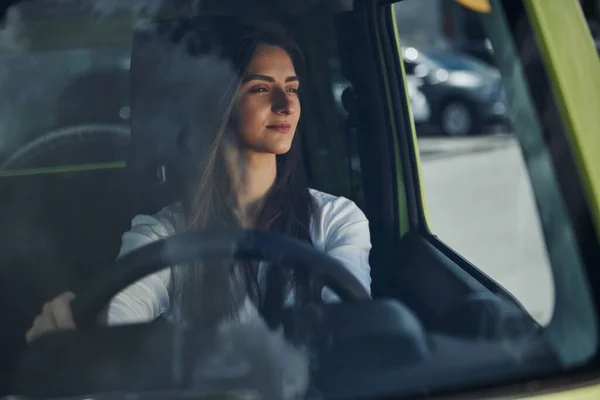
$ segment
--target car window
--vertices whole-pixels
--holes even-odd
[[[134,37],[150,23],[153,16],[163,12],[167,21],[196,17],[204,11],[199,4],[180,5],[170,15],[169,4],[147,2],[119,7],[109,1],[73,2],[55,1],[31,2],[24,1],[9,7],[4,15],[5,22],[0,31],[0,216],[3,221],[0,247],[7,263],[0,270],[2,284],[1,315],[11,314],[13,330],[1,333],[8,360],[18,357],[23,349],[11,344],[22,344],[24,335],[45,302],[66,290],[89,285],[93,278],[116,260],[125,242],[121,237],[138,222],[137,215],[153,215],[182,200],[174,194],[171,166],[153,163],[152,153],[162,157],[173,141],[169,135],[179,134],[181,109],[175,106],[185,89],[175,94],[168,79],[181,80],[192,77],[177,69],[173,74],[155,72],[150,65],[138,64],[137,75],[132,72]],[[351,95],[352,86],[341,70],[333,15],[344,12],[343,5],[331,14],[321,6],[303,2],[283,26],[302,51],[306,64],[306,78],[301,78],[302,122],[298,128],[302,136],[302,154],[309,187],[317,192],[318,201],[328,202],[340,196],[339,205],[352,204],[362,225],[363,182],[355,135],[348,121],[348,103],[341,98]],[[237,6],[205,5],[209,15],[213,6],[221,15],[239,14]],[[26,290],[30,297],[20,305],[13,305],[16,291]],[[142,93],[132,85],[141,81],[153,87]],[[7,361],[0,366],[2,376],[14,366]],[[323,223],[336,225],[337,221],[324,214]],[[151,50],[155,61],[165,54]],[[198,105],[198,115],[211,108]],[[268,23],[273,19],[264,17],[256,24]],[[205,101],[217,103],[216,98],[206,97]],[[201,82],[204,87],[212,81],[208,78]],[[143,105],[134,111],[133,102]]]
[[[491,104],[499,101],[506,113],[501,122],[492,117],[473,131],[465,129],[460,137],[449,135],[461,119],[457,118],[456,124],[444,129],[444,111],[440,113],[438,119],[432,118],[433,132],[418,128],[421,155],[423,163],[423,184],[428,208],[429,226],[435,235],[514,294],[540,323],[547,325],[553,320],[556,304],[557,269],[567,261],[552,259],[557,225],[548,228],[548,207],[555,207],[558,200],[550,200],[548,188],[557,184],[552,175],[558,172],[546,164],[544,174],[531,164],[533,147],[542,154],[548,154],[551,145],[543,142],[534,126],[539,126],[528,99],[546,96],[545,92],[532,91],[528,94],[522,90],[524,77],[517,72],[521,69],[511,41],[507,39],[505,26],[496,18],[499,13],[493,13],[479,18],[485,24],[495,46],[502,49],[502,54],[494,59],[500,68],[504,87],[511,94],[507,97],[491,97]],[[444,107],[444,90],[431,88],[428,100],[434,104],[438,101]],[[555,216],[565,237],[571,237],[572,231],[558,212]],[[569,264],[577,267],[579,258],[575,252],[570,252]],[[469,59],[456,50],[453,57]],[[502,11],[500,2],[490,2]],[[488,166],[492,169],[479,178]],[[482,147],[468,148],[478,142]]]
[[[481,39],[473,21],[478,20],[504,56],[495,67],[483,66],[444,40],[444,1],[404,0],[395,4],[339,1],[141,1],[137,2],[44,0],[12,2],[0,31],[0,281],[0,314],[11,328],[0,332],[0,376],[11,376],[35,397],[124,392],[142,398],[146,392],[198,398],[215,395],[254,399],[256,386],[265,399],[334,398],[430,395],[531,379],[582,364],[596,349],[593,311],[569,217],[563,213],[559,189],[531,98],[520,70],[523,66],[508,31],[509,20],[500,1],[492,1],[492,14],[471,16],[459,26]],[[45,336],[31,346],[23,340],[61,293],[75,291],[74,310],[94,309],[90,296],[106,293],[107,276],[127,282],[116,304],[134,315],[124,329],[82,329]],[[273,168],[253,181],[263,194],[239,190],[264,164],[247,162],[256,153]],[[238,25],[241,19],[257,24],[264,41],[249,55],[246,41],[255,39]],[[87,321],[113,324],[109,303],[102,303]],[[293,145],[289,138],[292,115],[298,116]],[[144,266],[141,276],[134,276],[125,265]],[[419,154],[410,147],[415,122]],[[571,278],[576,291],[564,290],[565,275]],[[174,260],[165,270],[157,265]],[[59,325],[54,315],[45,322]],[[399,26],[399,44],[393,32]]]
[[[502,79],[501,90],[484,101],[486,105],[474,112],[481,124],[475,129],[466,129],[469,112],[461,105],[482,103],[465,94],[463,85],[451,77],[445,84],[454,88],[430,85],[427,99],[432,105],[432,116],[428,124],[416,125],[422,163],[421,188],[426,205],[428,226],[439,245],[467,260],[462,268],[470,270],[470,265],[481,270],[517,297],[534,318],[544,326],[548,335],[558,339],[555,343],[565,361],[579,365],[590,360],[597,350],[594,309],[591,302],[590,289],[594,285],[586,274],[584,256],[588,243],[597,242],[593,234],[582,240],[580,223],[593,224],[583,200],[575,205],[569,196],[584,196],[584,189],[577,186],[584,180],[565,175],[565,163],[570,146],[566,143],[577,133],[566,129],[570,122],[562,120],[558,107],[547,107],[552,94],[557,102],[563,101],[545,71],[557,68],[552,62],[542,66],[542,51],[534,50],[541,39],[533,34],[551,13],[541,4],[535,10],[538,14],[529,21],[523,15],[533,10],[517,2],[490,1],[491,12],[477,15],[494,48],[494,56],[489,62],[499,70],[480,82],[491,82],[493,74]],[[449,44],[437,46],[439,51],[451,51],[457,59],[470,52],[467,48]],[[581,29],[580,9],[573,5],[569,9],[572,26]],[[435,12],[441,5],[433,1],[419,3],[419,13]],[[573,332],[574,328],[583,333],[581,342],[568,334],[555,336],[551,332]],[[555,50],[556,39],[546,37],[543,45]],[[404,2],[396,5],[395,16],[401,16]],[[590,74],[597,73],[597,64],[589,62]],[[593,48],[588,37],[582,37],[588,51]],[[557,157],[556,139],[560,141],[561,156]],[[501,114],[484,112],[488,105]],[[594,102],[595,92],[584,90]],[[460,107],[455,107],[457,96],[462,100]],[[555,22],[561,13],[554,9]],[[580,169],[580,177],[588,174]],[[590,211],[596,204],[591,200]],[[473,13],[465,8],[462,12]]]
[[[540,127],[542,123],[535,114],[532,99],[545,98],[549,94],[538,86],[525,86],[526,81],[536,76],[522,74],[524,66],[509,35],[509,25],[504,18],[515,11],[511,6],[505,15],[506,2],[491,1],[492,13],[478,15],[480,23],[485,27],[497,53],[493,63],[498,66],[501,78],[500,91],[485,99],[466,93],[460,83],[448,80],[450,88],[432,86],[425,93],[433,111],[428,128],[417,127],[420,154],[422,162],[422,182],[427,211],[428,226],[436,237],[512,293],[541,325],[549,326],[561,324],[559,293],[564,293],[558,281],[563,274],[580,273],[583,269],[574,239],[573,227],[576,223],[563,214],[564,206],[557,185],[558,170],[549,161],[551,144],[544,141]],[[570,294],[582,301],[584,317],[578,322],[587,327],[585,351],[595,351],[588,296],[579,297],[582,289],[575,289],[580,284],[585,285],[583,278],[578,278]],[[585,356],[566,344],[563,355],[571,359]],[[429,2],[420,4],[419,13],[431,12],[440,4]],[[468,60],[469,56],[454,48],[452,58]],[[554,251],[559,240],[567,250],[559,257]],[[401,16],[405,2],[396,5],[396,15]],[[448,47],[440,46],[438,51],[448,51]],[[491,80],[489,75],[481,83]]]
[[[433,111],[429,127],[418,127],[420,153],[423,171],[422,175],[430,229],[434,234],[515,295],[540,323],[547,324],[552,317],[554,302],[552,275],[531,183],[518,138],[513,131],[519,127],[510,126],[511,104],[498,92],[487,98],[477,99],[476,92],[489,84],[486,72],[490,68],[472,60],[470,56],[459,52],[454,53],[431,50],[424,54],[449,70],[476,72],[482,81],[480,89],[474,88],[471,93],[466,93],[460,83],[432,86],[425,92]],[[408,0],[396,5],[396,15],[411,18],[409,14],[403,14],[403,8],[417,0]],[[437,2],[422,3],[419,12],[425,13],[438,6]],[[451,129],[472,123],[461,132]],[[506,82],[498,82],[501,87]]]

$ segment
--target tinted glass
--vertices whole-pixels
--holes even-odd
[[[580,269],[567,219],[557,231],[563,263],[555,263],[538,204],[556,197],[552,167],[534,175],[524,156],[532,143],[547,155],[523,82],[464,56],[443,39],[441,2],[414,0],[383,6],[379,28],[370,9],[345,1],[138,1],[134,2],[42,0],[16,2],[7,8],[0,34],[0,222],[0,315],[10,329],[2,329],[3,372],[13,372],[15,363],[37,325],[74,327],[63,314],[52,314],[53,306],[79,304],[94,325],[133,325],[120,329],[79,330],[80,336],[42,335],[48,346],[29,359],[31,376],[39,377],[39,397],[78,394],[101,399],[99,392],[167,396],[285,399],[409,396],[519,380],[580,363],[595,350],[593,323],[561,337],[582,339],[580,348],[545,337],[557,315],[590,315],[585,289],[573,305],[554,294],[554,281],[564,265]],[[403,110],[389,107],[397,92],[382,82],[387,67],[395,64],[382,49],[392,11],[399,21],[401,43],[409,75],[413,64],[423,67],[410,82],[407,93],[419,127],[423,191],[429,210],[429,229],[449,247],[415,246],[395,257],[370,261],[370,249],[394,251],[405,248],[412,235],[398,236],[399,227],[386,225],[399,210],[368,208],[369,188],[381,188],[394,208],[411,181],[392,192],[383,180],[401,175],[400,163],[416,165],[409,153],[376,146],[410,136],[394,123]],[[465,300],[460,307],[428,320],[405,301],[412,293],[396,293],[391,299],[371,290],[371,281],[404,266],[418,268],[435,265],[434,292],[425,294],[443,306],[449,298]],[[481,40],[475,20],[494,33],[497,46],[510,49],[508,21],[497,0],[486,21],[472,15],[459,26]],[[526,308],[495,308],[504,295],[484,287],[481,270],[514,296]],[[90,306],[101,285],[116,286],[108,277],[121,280],[121,291],[106,305]],[[446,325],[476,327],[475,334],[446,329]],[[452,285],[435,287],[436,276],[451,277]],[[119,267],[132,264],[141,268],[135,276]],[[476,267],[461,269],[463,257]],[[515,69],[522,64],[514,51]]]

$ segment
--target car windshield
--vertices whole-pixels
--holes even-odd
[[[533,164],[538,154],[548,154],[523,76],[513,76],[521,61],[511,42],[510,21],[497,0],[484,25],[494,36],[494,49],[504,49],[515,65],[505,62],[502,79],[448,73],[439,69],[477,71],[489,68],[467,56],[426,49],[444,48],[435,6],[420,10],[424,2],[333,1],[158,0],[14,0],[0,10],[0,308],[4,326],[0,335],[0,393],[37,398],[108,398],[117,393],[141,398],[255,399],[349,398],[430,394],[521,381],[580,365],[595,351],[593,310],[567,217],[540,207],[559,196],[552,165]],[[400,57],[437,72],[406,78]]]

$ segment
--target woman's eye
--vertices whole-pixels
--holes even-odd
[[[256,93],[262,93],[267,92],[267,88],[265,87],[259,86],[261,87],[255,87],[251,89],[251,92]]]
[[[299,89],[297,88],[289,88],[288,87],[287,92],[292,93],[298,93]]]

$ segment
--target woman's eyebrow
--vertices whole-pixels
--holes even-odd
[[[243,79],[242,83],[246,83],[250,81],[257,80],[273,83],[276,82],[274,78],[270,76],[261,74],[251,74],[247,76]],[[288,82],[299,81],[299,78],[296,76],[290,76],[285,79],[286,84]]]

